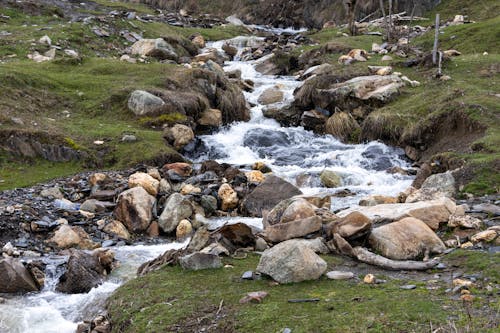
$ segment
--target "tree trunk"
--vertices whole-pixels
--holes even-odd
[[[373,253],[366,249],[358,246],[353,248],[353,254],[359,261],[391,270],[426,270],[434,267],[440,262],[436,259],[433,259],[426,262],[420,261],[414,261],[406,260],[404,261],[392,260],[379,255]]]

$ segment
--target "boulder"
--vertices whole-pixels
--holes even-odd
[[[385,257],[396,260],[409,260],[427,256],[431,253],[441,253],[447,248],[444,244],[434,232],[422,221],[412,217],[408,217],[392,223],[382,226],[373,229],[369,237],[369,242],[372,248]]]
[[[104,226],[103,231],[109,234],[113,235],[117,237],[125,240],[129,240],[130,238],[130,234],[127,229],[121,222],[116,220],[112,220]]]
[[[17,259],[12,258],[8,257],[9,258],[0,259],[0,293],[21,293],[37,291],[39,290],[39,286],[37,282],[34,278],[22,263]]]
[[[59,227],[55,232],[53,237],[48,240],[49,243],[52,243],[59,248],[64,249],[73,247],[77,247],[81,249],[94,249],[100,246],[98,244],[93,242],[90,237],[85,231],[82,227],[76,226],[71,226],[64,224]]]
[[[151,222],[152,218],[152,213],[153,207],[157,200],[152,196],[142,187],[135,187],[121,193],[118,197],[116,206],[114,212],[116,219],[123,223],[129,231],[134,233],[143,232],[147,229]]]
[[[259,183],[263,182],[265,178],[264,174],[261,171],[257,170],[251,170],[253,171],[246,172],[245,175],[247,178],[248,182]]]
[[[144,116],[152,113],[157,111],[157,110],[166,103],[162,99],[148,92],[140,90],[133,91],[128,100],[128,108],[137,116]]]
[[[409,203],[420,201],[431,200],[438,199],[444,197],[453,198],[456,192],[456,183],[454,177],[451,172],[447,172],[438,174],[430,175],[422,184],[419,190],[412,193],[407,197],[406,202]]]
[[[197,33],[191,37],[191,41],[197,48],[201,49],[205,48],[206,43],[204,38],[201,34]]]
[[[273,225],[281,223],[286,223],[292,221],[303,219],[315,216],[315,210],[318,208],[312,204],[304,198],[290,198],[292,199],[283,200],[270,211],[267,215],[264,222],[265,226],[269,225]]]
[[[60,292],[72,294],[89,292],[92,288],[96,287],[102,283],[107,275],[113,269],[114,254],[109,250],[99,250],[89,253],[82,251],[71,250],[65,273],[60,278],[56,290]]]
[[[175,172],[177,174],[182,177],[188,177],[191,175],[192,171],[192,167],[189,163],[175,162],[177,163],[172,163],[164,165],[163,168],[164,169],[168,171],[171,170]]]
[[[143,172],[136,172],[129,177],[128,184],[129,188],[131,188],[139,186],[143,188],[151,195],[155,197],[158,193],[160,184],[159,181],[148,174]]]
[[[309,234],[320,231],[322,228],[322,219],[317,216],[313,216],[307,218],[295,220],[289,222],[266,226],[262,234],[264,238],[271,242],[276,243],[288,240],[294,238],[298,238],[303,237]]]
[[[255,69],[260,73],[266,75],[278,75],[281,71],[277,65],[274,61],[275,55],[276,54],[272,53],[263,57],[262,57],[256,61],[255,62]]]
[[[433,229],[437,229],[440,223],[447,223],[450,215],[456,211],[456,204],[446,197],[439,200],[423,201],[412,203],[384,204],[366,207],[354,207],[338,212],[337,215],[343,217],[354,211],[360,212],[373,221],[373,224],[377,224],[396,221],[400,220],[406,217],[414,217],[421,220]]]
[[[334,171],[326,169],[327,170],[322,171],[320,175],[320,179],[323,185],[328,188],[333,188],[338,187],[342,185],[342,180],[340,176]]]
[[[218,234],[219,241],[231,252],[233,252],[239,248],[244,248],[253,247],[255,243],[256,238],[253,233],[252,229],[247,225],[243,223],[237,223],[233,224],[225,225],[218,229],[214,234],[216,235]]]
[[[211,239],[211,235],[207,228],[208,227],[203,226],[198,229],[197,230],[193,236],[188,246],[188,251],[199,251],[204,248],[210,243]]]
[[[398,203],[398,198],[394,197],[379,195],[371,195],[361,199],[358,204],[361,206],[375,206],[381,204],[393,204]]]
[[[106,202],[95,199],[87,199],[82,203],[80,207],[80,211],[82,211],[92,213],[97,213],[106,211],[107,208],[111,208],[114,207],[114,204],[110,202]]]
[[[173,232],[177,227],[181,220],[188,219],[193,213],[193,207],[190,201],[184,196],[178,193],[174,193],[168,197],[163,211],[158,220],[159,225],[162,230],[167,233]]]
[[[176,228],[176,238],[179,239],[184,239],[192,234],[193,230],[193,228],[191,222],[185,219],[184,219],[180,221]]]
[[[270,276],[276,281],[280,283],[287,283],[298,282],[317,279],[323,275],[327,268],[327,263],[311,250],[311,248],[297,240],[288,240],[277,245],[269,249],[264,251],[257,267],[257,271]]]
[[[280,102],[283,101],[284,95],[283,91],[282,91],[275,87],[272,87],[267,89],[260,95],[257,102],[263,105],[267,105]]]
[[[331,236],[334,234],[338,234],[345,239],[356,238],[365,234],[371,229],[372,225],[372,221],[367,217],[360,212],[354,211],[336,221],[332,222],[328,225],[326,229],[328,235]]]
[[[142,39],[134,43],[131,48],[131,54],[134,55],[149,57],[153,57],[162,60],[172,60],[177,61],[178,57],[176,53],[174,48],[162,38],[158,38],[156,39]]]
[[[487,229],[489,230],[482,231],[476,234],[471,237],[471,241],[474,243],[483,242],[491,242],[497,238],[500,232],[496,230],[492,229]]]
[[[202,113],[200,118],[197,121],[198,124],[202,126],[213,127],[217,127],[221,126],[223,122],[222,119],[222,113],[220,110],[216,109],[207,109]]]
[[[239,202],[237,194],[229,184],[226,183],[221,185],[218,191],[218,195],[221,201],[221,208],[223,211],[227,211],[236,208]]]
[[[179,262],[182,268],[189,270],[196,270],[211,269],[222,268],[222,262],[220,258],[216,255],[206,253],[196,252],[179,258]]]
[[[481,220],[475,217],[468,215],[459,215],[451,214],[448,221],[448,226],[451,227],[458,227],[470,229],[479,229],[482,227],[483,223]]]
[[[171,145],[177,150],[180,150],[194,139],[194,134],[193,130],[189,127],[181,124],[177,124],[172,127],[166,128],[163,133],[163,138]]]
[[[52,188],[47,188],[41,191],[40,196],[47,198],[62,199],[65,197],[59,188],[60,187],[50,187]]]
[[[247,195],[242,204],[245,211],[252,216],[262,217],[263,211],[269,211],[281,201],[293,197],[293,196],[302,194],[302,192],[296,187],[290,183],[274,175],[270,175],[248,195]]]

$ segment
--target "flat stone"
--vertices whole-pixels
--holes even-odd
[[[326,275],[328,279],[337,280],[344,280],[351,279],[354,277],[354,273],[350,272],[338,271],[329,271],[331,272],[327,272]]]

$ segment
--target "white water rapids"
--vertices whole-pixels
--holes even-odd
[[[354,145],[343,144],[330,135],[319,136],[300,128],[283,128],[274,120],[263,117],[262,111],[264,107],[257,102],[262,92],[274,85],[284,92],[285,100],[275,106],[279,107],[293,101],[293,91],[302,84],[293,77],[283,76],[279,77],[262,75],[256,71],[254,62],[233,61],[226,64],[225,70],[241,70],[243,79],[253,80],[256,89],[250,93],[245,92],[246,99],[252,105],[250,121],[234,123],[214,134],[201,137],[206,147],[195,156],[197,162],[209,159],[246,167],[257,161],[263,161],[272,169],[274,173],[299,186],[304,193],[334,192],[340,189],[348,189],[357,194],[349,197],[332,199],[332,209],[349,206],[357,203],[362,196],[373,194],[396,195],[411,184],[411,177],[386,173],[386,169],[393,166],[406,167],[410,166],[402,158],[402,151],[377,142]],[[141,263],[154,258],[169,249],[184,247],[185,243],[171,243],[160,245],[146,246],[140,245],[111,248],[122,265],[113,272],[105,283],[85,294],[66,295],[53,291],[61,272],[57,268],[63,259],[57,257],[47,258],[46,287],[41,292],[10,298],[4,304],[0,304],[0,333],[73,333],[79,321],[93,318],[102,308],[107,297],[125,281],[135,276],[136,269]],[[319,173],[326,168],[335,171],[343,178],[342,188],[326,189],[320,186]],[[252,43],[259,43],[261,39],[257,37],[239,37],[228,41],[240,49]],[[258,228],[262,226],[261,219],[245,218],[232,218],[230,222],[241,221]],[[211,228],[215,228],[229,221],[219,218],[210,221]],[[224,42],[211,43],[210,47],[221,48]]]

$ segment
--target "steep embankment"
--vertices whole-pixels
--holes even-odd
[[[234,15],[251,24],[265,24],[288,27],[292,26],[297,27],[321,28],[326,21],[333,21],[338,24],[345,21],[346,13],[342,0],[275,0],[263,1],[241,0],[232,1],[220,0],[190,0],[186,1],[166,0],[128,0],[132,2],[139,2],[148,4],[154,7],[172,10],[186,10],[187,12],[200,14],[209,13],[223,17]],[[394,12],[406,11],[410,13],[415,4],[415,12],[417,16],[430,9],[440,1],[436,0],[420,0],[416,1],[403,0],[394,2]],[[362,1],[357,15],[361,18],[379,10],[379,1]]]

